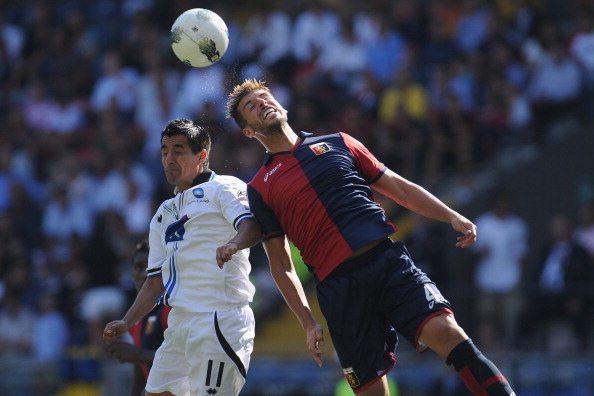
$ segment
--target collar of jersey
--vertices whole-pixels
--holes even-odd
[[[195,178],[192,183],[192,187],[205,182],[209,181],[213,179],[215,175],[215,172],[208,169],[206,169]]]
[[[297,134],[299,138],[299,139],[295,145],[292,150],[287,151],[283,151],[274,153],[266,152],[265,157],[264,165],[267,165],[275,156],[280,155],[284,155],[292,153],[307,137],[313,136],[313,133],[305,132],[306,131],[301,131]]]

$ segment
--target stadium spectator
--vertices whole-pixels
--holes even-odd
[[[564,214],[555,214],[549,220],[548,240],[536,259],[534,267],[528,272],[526,289],[528,293],[525,297],[529,301],[519,323],[521,332],[518,342],[520,347],[544,348],[548,350],[559,349],[554,345],[559,343],[561,336],[554,333],[556,322],[561,321],[562,325],[569,325],[572,337],[576,342],[563,343],[562,347],[565,352],[569,349],[584,350],[587,346],[591,326],[591,303],[592,299],[590,289],[594,277],[594,262],[585,249],[573,239],[573,229],[568,216]]]
[[[290,46],[293,56],[302,64],[312,64],[326,48],[327,40],[322,40],[319,38],[330,38],[338,35],[340,28],[340,24],[339,17],[334,9],[330,6],[331,2],[324,0],[305,0],[305,7],[300,10],[295,17],[292,27]]]
[[[504,189],[498,189],[490,193],[490,202],[488,210],[477,217],[476,224],[481,234],[472,248],[477,256],[477,264],[474,277],[478,295],[476,296],[479,333],[481,340],[487,349],[512,348],[516,341],[518,325],[518,317],[522,303],[520,293],[521,280],[525,269],[525,262],[528,252],[528,228],[525,220],[519,215],[514,212],[514,203],[512,193]]]
[[[290,42],[292,27],[292,23],[290,15],[276,3],[272,6],[264,2],[260,3],[256,3],[256,6],[248,17],[243,26],[242,33],[239,39],[240,54],[244,62],[250,63],[254,62],[269,67],[290,54]]]
[[[3,358],[16,357],[27,357],[33,355],[33,336],[36,317],[34,311],[23,303],[21,293],[15,290],[9,290],[4,294],[0,307],[0,326],[2,326],[2,332],[0,332],[0,355]]]
[[[578,216],[578,223],[576,228],[574,237],[578,244],[584,248],[594,260],[594,202],[586,202],[580,205]]]
[[[583,86],[582,73],[576,61],[569,55],[568,50],[560,38],[555,38],[544,47],[544,52],[541,59],[535,66],[527,88],[527,92],[531,101],[535,124],[535,130],[539,134],[535,137],[539,140],[546,137],[551,128],[555,126],[555,123],[569,119],[577,119],[581,114],[581,108],[580,103]]]
[[[137,93],[139,76],[137,70],[122,64],[121,55],[115,50],[110,50],[103,55],[102,60],[102,72],[94,84],[90,98],[89,97],[91,108],[96,112],[101,112],[106,110],[113,106],[120,113],[127,118],[131,118],[133,114],[138,98],[138,93]]]
[[[50,292],[42,293],[38,298],[38,312],[35,319],[32,341],[32,345],[34,356],[41,361],[47,362],[58,363],[63,356],[67,345],[70,340],[70,330],[65,316],[59,306],[58,296],[54,293]]]

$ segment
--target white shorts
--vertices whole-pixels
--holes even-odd
[[[157,351],[147,380],[146,389],[150,393],[170,392],[177,396],[189,395],[200,396],[212,394],[221,395],[238,395],[245,382],[255,335],[255,322],[252,309],[248,305],[231,310],[203,313],[178,312],[175,308],[171,310],[168,320],[168,327],[164,333],[164,341]]]

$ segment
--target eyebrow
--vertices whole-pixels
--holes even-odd
[[[268,92],[263,90],[263,91],[258,93],[255,95],[257,98],[273,96]],[[242,106],[242,110],[246,108],[252,101],[252,99],[250,99]]]

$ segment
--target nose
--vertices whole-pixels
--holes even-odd
[[[257,103],[260,107],[264,107],[267,103],[267,100],[266,99],[262,97],[258,97],[257,99]]]
[[[169,152],[164,155],[163,160],[164,163],[169,164],[173,162],[173,154],[170,152]]]

